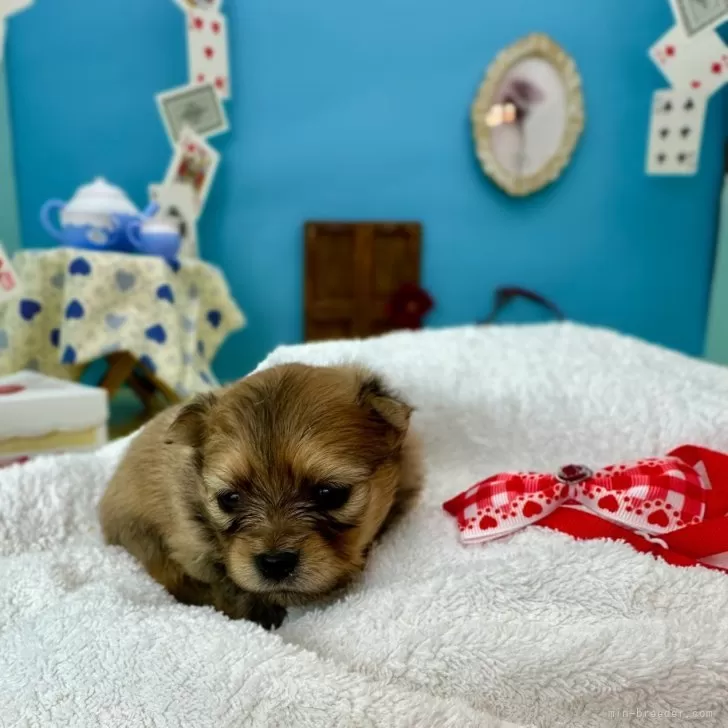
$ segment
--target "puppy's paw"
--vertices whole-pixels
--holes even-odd
[[[280,627],[287,615],[287,611],[284,607],[266,602],[257,598],[251,605],[246,618],[260,625],[267,630],[276,629]]]

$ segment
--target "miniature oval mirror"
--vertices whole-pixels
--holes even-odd
[[[487,71],[472,107],[472,123],[477,156],[485,173],[506,192],[515,196],[527,195],[540,189],[556,179],[568,162],[583,129],[584,117],[581,81],[573,61],[558,45],[545,35],[533,34],[517,42],[500,53]]]

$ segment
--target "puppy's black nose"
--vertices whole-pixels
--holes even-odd
[[[269,580],[278,581],[282,580],[289,576],[295,569],[299,561],[299,553],[292,551],[275,551],[257,555],[255,558],[256,565],[260,573]]]

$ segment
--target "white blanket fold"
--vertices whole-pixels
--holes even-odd
[[[378,339],[280,348],[264,363],[361,361],[379,370],[418,408],[413,423],[423,433],[428,473],[425,495],[416,510],[375,548],[364,578],[347,597],[323,609],[294,610],[279,631],[269,634],[251,623],[230,621],[210,609],[180,606],[123,551],[103,546],[94,509],[125,444],[118,442],[92,455],[49,458],[0,472],[0,727],[182,726],[194,728],[245,726],[319,727],[324,726],[500,727],[505,726],[728,726],[728,575],[699,568],[675,568],[616,542],[580,542],[535,527],[500,542],[465,548],[458,544],[454,522],[441,510],[442,501],[486,476],[503,469],[552,469],[568,461],[597,465],[660,453],[686,441],[728,450],[728,371],[607,332],[568,324],[530,327],[465,328],[392,335]]]

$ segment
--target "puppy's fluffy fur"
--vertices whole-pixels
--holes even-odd
[[[294,364],[265,369],[213,394],[204,395],[160,414],[134,439],[101,501],[100,514],[106,542],[123,546],[142,563],[151,575],[184,604],[209,604],[233,618],[248,618],[269,628],[282,622],[288,606],[319,600],[346,585],[363,567],[371,544],[393,521],[411,506],[421,486],[420,460],[409,425],[411,407],[386,389],[380,379],[364,369],[349,367],[314,367]],[[272,582],[259,568],[260,554],[295,553],[299,560],[292,573]]]

